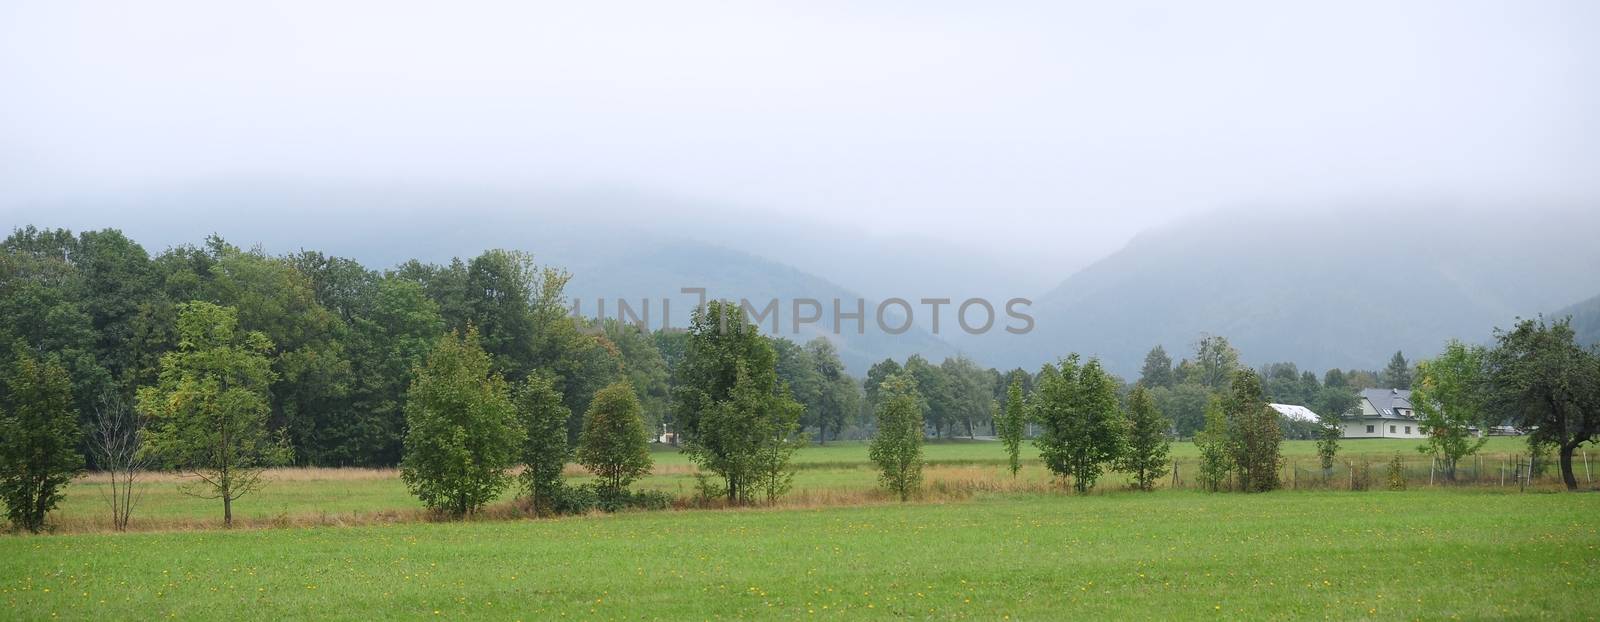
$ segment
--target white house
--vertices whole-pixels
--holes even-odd
[[[1398,438],[1419,439],[1427,436],[1410,402],[1411,391],[1396,389],[1366,389],[1360,393],[1360,409],[1342,416],[1344,438]]]

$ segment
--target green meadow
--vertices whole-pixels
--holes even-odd
[[[1595,619],[1600,609],[1600,494],[1516,494],[1479,488],[1396,492],[1279,492],[1257,495],[1178,492],[1119,492],[1079,497],[1062,494],[981,494],[963,502],[756,510],[642,512],[545,520],[481,521],[290,529],[0,537],[0,616],[9,619],[169,618],[180,619],[680,619],[912,617],[950,619],[1279,619],[1524,618]]]

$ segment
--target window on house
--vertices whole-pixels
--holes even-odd
[[[1374,433],[1375,431],[1375,426],[1371,425],[1367,425],[1369,426],[1366,426],[1366,433]]]
[[[1407,434],[1411,434],[1411,426],[1405,426],[1405,433]]]
[[[1390,425],[1389,428],[1389,432],[1391,433],[1395,433],[1396,431],[1396,426],[1394,425]]]

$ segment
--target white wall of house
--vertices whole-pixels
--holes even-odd
[[[1348,438],[1397,438],[1414,439],[1427,438],[1418,422],[1413,420],[1377,419],[1368,420],[1348,420],[1343,422],[1343,437]]]

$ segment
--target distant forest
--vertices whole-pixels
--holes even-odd
[[[443,334],[475,328],[496,372],[515,384],[534,374],[549,374],[571,413],[568,434],[576,439],[582,414],[597,391],[621,379],[632,384],[651,432],[670,441],[675,370],[684,353],[686,334],[675,330],[645,332],[613,320],[573,319],[563,292],[570,276],[560,269],[536,265],[528,253],[498,249],[440,265],[411,260],[383,271],[311,250],[277,256],[237,247],[214,235],[197,245],[180,245],[154,255],[116,230],[73,232],[31,227],[16,229],[4,242],[0,265],[0,340],[9,359],[22,347],[55,358],[70,373],[74,405],[86,431],[99,412],[130,409],[137,389],[156,383],[161,356],[177,349],[179,304],[201,300],[235,310],[240,330],[262,332],[271,342],[270,426],[286,440],[295,465],[392,467],[401,459],[405,420],[403,409],[414,371]],[[919,356],[878,362],[860,379],[846,374],[834,345],[820,337],[803,344],[768,336],[776,354],[779,381],[805,409],[800,424],[816,442],[869,436],[877,384],[902,369],[918,381],[930,433],[942,437],[992,434],[994,407],[1014,378],[1030,391],[1036,374],[1019,368],[1003,372],[959,355],[936,364]],[[1191,437],[1203,424],[1206,400],[1223,388],[1241,358],[1224,337],[1198,335],[1194,353],[1175,361],[1160,347],[1150,351],[1138,381],[1148,387],[1179,438]],[[1330,369],[1320,375],[1285,361],[1259,369],[1269,400],[1335,413],[1350,407],[1362,387],[1409,387],[1411,367],[1399,353],[1386,371]],[[1283,421],[1288,438],[1312,438],[1315,424]],[[1117,378],[1124,394],[1132,385]]]

